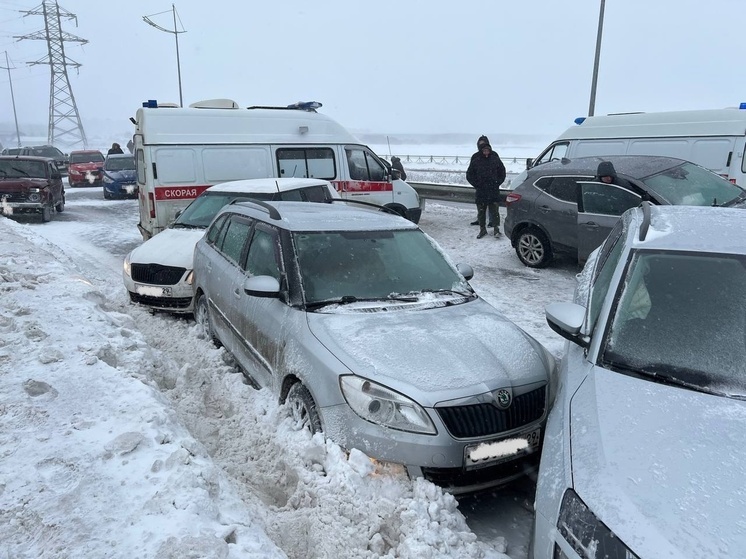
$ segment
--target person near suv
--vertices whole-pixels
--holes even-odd
[[[500,236],[500,218],[498,210],[499,198],[499,188],[506,178],[506,169],[498,154],[493,151],[489,142],[482,144],[478,155],[471,159],[466,175],[466,179],[475,189],[475,200],[477,207],[477,217],[480,230],[476,239],[482,238],[487,235],[487,225],[486,216],[488,209],[493,216],[494,237]]]
[[[481,155],[481,147],[485,144],[490,144],[489,138],[485,135],[481,135],[477,141],[477,151],[470,157],[470,162]],[[495,214],[492,210],[488,208],[488,222],[487,226],[490,227],[494,226],[495,220]],[[469,225],[479,225],[478,217]],[[499,220],[499,214],[498,217]]]

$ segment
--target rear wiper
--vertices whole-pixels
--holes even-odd
[[[394,301],[409,302],[418,302],[418,297],[391,295],[383,297],[374,297],[366,298],[347,295],[337,298],[333,298],[320,301],[311,302],[306,304],[307,309],[311,310],[330,305],[339,304],[343,305],[346,304],[358,302]]]

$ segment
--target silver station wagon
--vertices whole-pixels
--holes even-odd
[[[537,469],[546,415],[555,391],[555,359],[545,348],[478,296],[467,282],[474,274],[468,265],[455,266],[430,237],[411,222],[399,216],[342,204],[312,204],[260,201],[235,203],[222,209],[194,250],[195,317],[208,337],[225,346],[257,385],[271,388],[288,407],[298,425],[325,435],[346,449],[357,448],[378,461],[403,465],[411,477],[424,477],[456,494],[502,485]]]

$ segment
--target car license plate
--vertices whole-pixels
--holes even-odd
[[[474,469],[512,460],[539,449],[541,437],[541,429],[536,429],[530,432],[503,439],[465,446],[465,465],[467,469]]]
[[[136,293],[146,296],[155,297],[170,297],[172,294],[172,287],[164,287],[148,285],[136,284],[135,289]]]

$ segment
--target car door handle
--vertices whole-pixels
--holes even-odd
[[[239,288],[235,288],[233,291],[235,298],[240,299],[241,295],[241,291]]]
[[[594,230],[599,228],[600,227],[597,223],[593,222],[588,222],[584,224],[587,229],[592,229]]]
[[[550,207],[547,205],[543,205],[539,207],[539,210],[544,213],[548,213],[552,211],[551,207]]]

